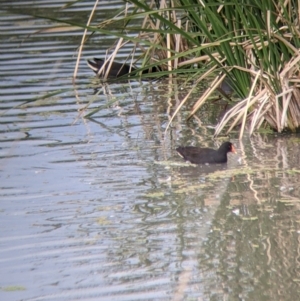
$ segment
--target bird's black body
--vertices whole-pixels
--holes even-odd
[[[230,152],[236,152],[234,147],[232,143],[230,142],[226,142],[221,145],[219,149],[216,150],[208,148],[192,147],[191,146],[185,147],[178,147],[176,150],[185,160],[195,164],[201,164],[210,163],[208,164],[226,163],[227,161],[227,153]]]
[[[131,73],[134,73],[137,69],[134,67],[127,64],[125,64],[117,62],[112,62],[110,65],[110,62],[105,62],[105,60],[97,58],[92,59],[94,60],[88,60],[87,62],[89,67],[100,77],[106,76],[109,78],[114,78],[123,76],[128,75]],[[152,67],[151,69],[147,69],[142,71],[142,74],[148,74],[153,72],[157,72],[161,71],[160,69],[156,67]]]

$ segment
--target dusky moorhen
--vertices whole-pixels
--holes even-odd
[[[236,153],[236,151],[232,143],[230,142],[226,142],[221,145],[219,149],[216,150],[208,148],[192,147],[193,146],[184,147],[180,147],[176,148],[176,150],[179,154],[182,157],[187,161],[188,161],[195,164],[216,163],[226,163],[227,161],[227,153],[230,152]]]
[[[127,64],[125,64],[117,62],[113,62],[110,67],[108,74],[108,78],[120,77],[128,74],[137,70],[137,69]],[[88,65],[98,76],[102,76],[106,74],[107,68],[108,68],[110,64],[108,63],[106,64],[100,74],[98,73],[100,69],[101,69],[105,62],[105,60],[104,59],[94,58],[92,62],[92,60],[87,60]],[[142,74],[147,74],[161,71],[160,69],[156,67],[152,67],[151,69],[147,69],[142,71]]]

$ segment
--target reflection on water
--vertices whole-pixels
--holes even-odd
[[[186,125],[184,112],[176,119],[166,137],[164,131],[169,118],[166,112],[175,110],[167,104],[177,105],[185,92],[173,93],[177,88],[166,81],[155,83],[125,83],[110,85],[104,94],[93,96],[93,75],[83,61],[76,92],[71,84],[75,50],[80,40],[79,33],[71,39],[50,34],[27,35],[39,29],[39,24],[29,17],[5,14],[0,22],[6,33],[0,37],[2,45],[0,61],[1,92],[0,139],[1,181],[0,300],[235,300],[297,300],[299,293],[299,187],[300,163],[298,135],[284,136],[258,135],[239,143],[233,134],[230,140],[237,146],[239,156],[229,155],[229,164],[216,166],[195,166],[185,164],[174,150],[179,145],[199,145],[217,148],[220,142],[211,142],[212,131],[205,126],[214,123],[218,116],[217,105],[204,107],[198,118]],[[99,109],[91,119],[85,119],[78,113],[92,98],[97,98],[90,108]],[[86,47],[86,58],[105,52],[105,45],[96,49],[92,39]],[[25,102],[63,88],[65,92],[17,107]],[[93,3],[85,2],[85,15]]]

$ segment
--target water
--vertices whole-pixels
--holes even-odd
[[[238,150],[238,155],[230,155],[227,166],[209,167],[185,165],[173,150],[179,145],[202,145],[217,147],[222,141],[212,142],[213,131],[206,126],[214,124],[218,116],[217,105],[205,106],[199,116],[187,124],[185,110],[176,118],[165,136],[164,131],[169,119],[167,112],[172,112],[186,91],[181,91],[174,95],[176,84],[163,81],[157,83],[135,82],[110,85],[106,88],[106,94],[93,95],[95,82],[92,73],[82,59],[75,88],[72,84],[72,76],[81,32],[63,33],[34,33],[40,29],[49,26],[50,22],[17,13],[13,14],[7,12],[10,2],[2,4],[1,28],[6,28],[1,37],[0,74],[1,78],[0,155],[1,192],[0,197],[1,234],[0,239],[0,300],[9,300],[250,300],[297,300],[299,293],[299,165],[299,135],[258,135],[238,141],[235,131],[230,138]],[[85,46],[84,59],[103,55],[114,39],[96,36]],[[84,2],[68,9],[67,16],[73,16],[76,11],[84,21],[92,6],[93,2]],[[44,2],[39,13],[50,13],[49,7],[60,7],[62,3]],[[82,116],[99,106],[103,107],[88,120]],[[18,2],[24,13],[29,2]],[[97,100],[87,109],[82,110],[93,97]],[[106,12],[114,6],[111,2],[103,6]],[[58,94],[44,98],[50,91]]]

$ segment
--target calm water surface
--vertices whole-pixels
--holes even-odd
[[[106,49],[112,45],[113,39],[95,34],[86,45],[76,86],[72,86],[72,76],[82,32],[60,33],[42,33],[37,31],[54,25],[49,21],[30,17],[12,9],[10,1],[1,3],[0,25],[2,29],[0,55],[0,110],[0,174],[1,178],[0,211],[0,300],[12,301],[55,300],[298,300],[300,291],[300,258],[299,179],[300,172],[299,135],[256,135],[238,142],[235,132],[230,139],[238,148],[238,156],[230,155],[228,166],[206,167],[186,165],[174,152],[175,147],[182,144],[218,147],[222,141],[212,141],[213,132],[208,126],[214,124],[221,106],[206,107],[189,123],[185,123],[186,111],[175,120],[171,129],[164,135],[169,116],[186,92],[175,93],[178,83],[163,81],[155,83],[136,82],[108,85],[105,90],[94,96],[95,79],[83,60],[96,56],[104,56]],[[56,13],[61,4],[53,1],[30,2],[16,1],[23,13],[38,7],[36,15],[46,15],[54,11],[56,16],[85,21],[94,3],[86,1]],[[98,12],[100,18],[119,5],[118,1],[107,1]],[[97,108],[102,108],[89,119],[82,117]],[[81,110],[93,99],[95,100],[86,111]],[[52,96],[44,99],[52,91]]]

